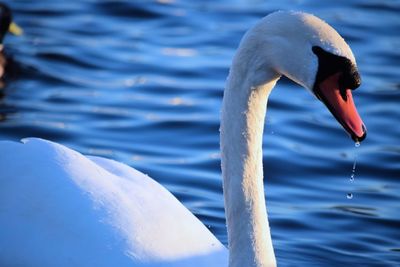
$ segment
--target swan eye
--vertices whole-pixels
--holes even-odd
[[[347,89],[351,89],[353,90],[359,87],[361,83],[361,78],[355,64],[351,62],[348,58],[336,55],[326,51],[318,46],[313,46],[312,51],[317,55],[318,59],[318,70],[317,75],[315,81],[315,86],[327,78],[336,73],[341,72],[340,86],[343,90]]]

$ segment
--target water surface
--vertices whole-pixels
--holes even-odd
[[[270,97],[264,140],[264,166],[267,203],[276,253],[280,266],[400,266],[400,129],[399,125],[400,111],[400,1],[309,1],[305,0],[265,1],[172,1],[49,1],[9,1],[16,21],[26,30],[24,36],[19,38],[10,36],[6,39],[7,52],[15,59],[15,72],[10,78],[0,101],[0,138],[16,140],[29,136],[46,138],[69,146],[83,153],[113,158],[143,171],[164,185],[176,196],[226,244],[226,234],[220,173],[219,140],[219,114],[224,85],[231,59],[243,33],[260,18],[278,9],[292,9],[310,12],[324,19],[338,30],[350,44],[357,59],[363,82],[361,88],[354,92],[355,101],[368,129],[368,137],[357,150],[356,180],[350,183],[355,148],[352,142],[324,106],[303,89],[286,79],[281,80]],[[347,192],[352,192],[354,198],[346,199]]]

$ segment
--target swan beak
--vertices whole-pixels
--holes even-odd
[[[353,100],[351,89],[342,89],[339,82],[341,75],[340,71],[330,76],[318,84],[315,89],[315,93],[318,98],[325,104],[333,115],[337,120],[350,135],[352,139],[356,142],[360,142],[364,140],[366,136],[366,128],[361,118],[358,113]]]
[[[22,35],[23,33],[23,32],[22,28],[17,25],[16,23],[12,22],[11,22],[8,30],[9,32],[17,36]]]

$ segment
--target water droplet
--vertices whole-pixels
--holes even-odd
[[[357,157],[357,150],[355,149],[354,156],[353,166],[352,167],[352,171],[349,179],[352,184],[355,180],[356,173]],[[347,199],[351,199],[353,198],[353,194],[352,193],[348,193],[347,195]],[[360,142],[356,142],[354,147],[357,148],[360,146]]]
[[[355,155],[352,169],[352,173],[355,173],[356,169],[357,157],[357,155]]]

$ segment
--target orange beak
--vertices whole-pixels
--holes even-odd
[[[333,115],[337,120],[350,135],[352,139],[356,142],[360,142],[365,139],[366,135],[366,128],[363,122],[358,113],[353,100],[352,93],[350,89],[344,89],[340,88],[340,84],[339,80],[341,76],[340,71],[330,76],[320,83],[315,89],[315,93],[328,108]]]

